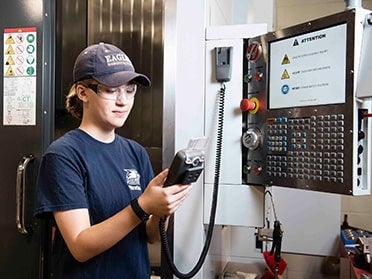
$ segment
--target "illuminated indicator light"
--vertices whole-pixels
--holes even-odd
[[[255,73],[254,78],[258,81],[260,81],[262,79],[263,75],[264,74],[260,72],[256,72],[258,73]]]
[[[261,167],[257,167],[257,166],[253,168],[253,171],[255,175],[261,174],[260,173],[262,169]]]
[[[246,174],[250,173],[251,169],[251,166],[244,166],[243,168],[243,172]]]
[[[245,81],[243,82],[249,83],[252,79],[252,75],[247,75],[249,74],[245,75],[243,80]]]

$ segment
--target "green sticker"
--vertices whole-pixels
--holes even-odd
[[[28,56],[26,60],[28,64],[33,64],[35,61],[35,57],[30,55],[31,56]]]
[[[29,76],[30,74],[30,76],[34,74],[35,72],[35,71],[34,67],[30,66],[31,67],[28,67],[26,71]]]
[[[35,46],[31,45],[28,45],[26,48],[27,53],[31,54],[35,52]]]
[[[30,44],[31,43],[35,40],[35,36],[33,34],[29,34],[28,36],[27,34],[27,40]]]

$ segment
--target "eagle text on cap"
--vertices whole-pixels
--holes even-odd
[[[127,64],[131,65],[131,63],[127,56],[126,55],[122,53],[117,53],[119,54],[114,54],[106,55],[105,58],[108,66],[112,66],[122,64]]]

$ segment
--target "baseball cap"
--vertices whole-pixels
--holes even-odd
[[[148,77],[144,74],[136,73],[133,65],[128,56],[119,48],[111,44],[101,42],[97,44],[91,45],[83,50],[76,59],[73,71],[73,81],[74,83],[85,79],[92,78],[104,85],[110,87],[117,87],[131,81],[134,81],[140,84],[148,87],[151,83]]]

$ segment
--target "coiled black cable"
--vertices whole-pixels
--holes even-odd
[[[191,278],[196,275],[202,266],[204,262],[208,252],[210,245],[214,228],[217,205],[218,192],[219,184],[220,173],[221,157],[222,147],[223,129],[224,115],[225,85],[226,84],[222,83],[219,93],[219,102],[218,125],[217,136],[215,169],[214,180],[213,195],[210,218],[209,223],[206,240],[202,251],[198,261],[194,268],[189,272],[184,274],[180,272],[175,265],[172,259],[167,238],[165,227],[165,222],[166,218],[161,218],[159,225],[161,240],[162,249],[165,254],[166,261],[172,272],[175,276],[182,279],[186,279]]]

